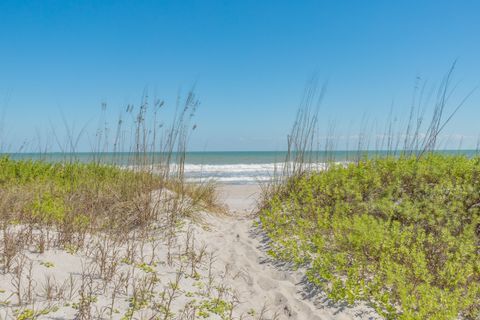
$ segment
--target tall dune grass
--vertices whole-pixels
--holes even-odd
[[[170,124],[160,125],[159,110],[165,107],[162,101],[156,100],[151,103],[147,93],[143,95],[139,106],[128,105],[113,130],[108,127],[105,117],[106,105],[102,103],[102,116],[95,134],[95,141],[91,143],[92,152],[91,161],[87,163],[80,162],[77,153],[80,140],[85,133],[85,128],[77,132],[64,120],[66,135],[64,140],[55,134],[55,140],[63,155],[63,161],[50,162],[46,152],[43,160],[11,160],[7,154],[0,158],[0,222],[2,227],[1,246],[3,268],[6,273],[9,269],[9,262],[23,249],[33,248],[41,252],[53,247],[82,247],[88,236],[99,232],[126,238],[131,231],[146,233],[161,229],[173,229],[180,218],[191,215],[202,208],[217,208],[213,184],[186,184],[184,173],[185,157],[189,134],[194,130],[192,121],[199,103],[192,89],[184,99],[178,98],[173,119]],[[112,131],[115,135],[110,137]]]
[[[313,158],[304,156],[318,153],[315,148],[319,113],[317,106],[324,90],[318,91],[316,82],[310,83],[288,139],[288,153],[283,171],[271,183],[264,186],[260,217],[261,226],[271,240],[269,253],[275,258],[306,269],[306,275],[311,285],[327,293],[329,298],[353,304],[357,301],[365,301],[387,319],[453,319],[459,316],[468,319],[477,319],[480,314],[480,258],[478,248],[480,241],[480,212],[478,208],[478,159],[459,156],[444,156],[435,154],[441,133],[473,91],[451,107],[453,70],[455,63],[444,77],[432,100],[425,97],[426,83],[417,84],[406,127],[403,131],[399,130],[391,116],[380,139],[375,140],[376,152],[368,152],[371,139],[364,128],[359,134],[357,149],[348,164],[335,164],[332,136],[327,135],[324,158],[329,161],[318,171]],[[425,116],[429,102],[433,108],[430,120]]]

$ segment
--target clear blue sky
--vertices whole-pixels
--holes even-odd
[[[89,131],[96,127],[101,102],[106,101],[112,114],[124,108],[125,104],[138,102],[145,87],[163,97],[169,105],[174,104],[178,90],[184,91],[196,82],[198,95],[202,102],[196,121],[198,127],[190,146],[197,150],[282,150],[307,79],[315,72],[329,83],[323,106],[321,124],[335,123],[338,135],[347,135],[361,126],[361,119],[367,119],[370,124],[384,122],[393,103],[394,114],[404,117],[408,109],[416,76],[422,76],[432,84],[439,81],[454,60],[459,59],[454,78],[459,82],[457,101],[480,82],[480,1],[251,1],[89,1],[47,0],[41,1],[1,0],[0,5],[0,109],[4,116],[3,140],[15,146],[38,135],[43,136],[54,126],[61,126],[61,113],[77,128],[89,122]],[[465,146],[473,141],[480,132],[480,92],[476,92],[450,124],[445,134],[457,139],[463,136]]]

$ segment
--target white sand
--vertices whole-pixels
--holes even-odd
[[[201,314],[216,297],[235,305],[232,314],[233,319],[358,319],[378,318],[372,310],[362,305],[351,307],[332,304],[320,293],[312,291],[304,280],[301,271],[292,271],[273,262],[265,253],[267,242],[254,226],[254,219],[251,214],[255,207],[260,187],[253,185],[222,185],[218,191],[231,213],[226,216],[204,214],[204,225],[187,220],[170,245],[163,236],[145,241],[134,240],[134,263],[128,262],[128,246],[116,247],[109,245],[108,240],[93,236],[89,246],[80,252],[68,252],[57,250],[49,250],[42,254],[25,252],[21,277],[21,300],[34,300],[27,305],[19,306],[15,288],[16,278],[12,273],[0,274],[0,319],[14,319],[28,308],[36,312],[45,311],[39,318],[58,319],[80,319],[78,305],[82,300],[81,294],[92,300],[88,307],[88,314],[85,318],[122,319],[131,308],[132,295],[146,289],[150,285],[154,286],[148,299],[148,304],[140,306],[135,311],[132,319],[150,319],[154,314],[163,319],[162,308],[166,305],[165,297],[172,293],[172,287],[178,287],[171,304],[171,319],[192,319],[195,312],[195,319],[222,319],[214,311]],[[106,281],[99,258],[103,252],[108,252],[104,268],[114,267],[113,277]],[[179,274],[178,286],[171,285]],[[199,264],[192,266],[197,259]],[[131,279],[125,282],[125,277]]]

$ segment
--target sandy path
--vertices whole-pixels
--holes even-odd
[[[201,233],[200,237],[209,247],[217,252],[216,264],[218,269],[224,266],[230,276],[226,276],[227,283],[237,290],[240,302],[238,307],[241,313],[253,313],[252,309],[259,311],[264,309],[263,319],[367,319],[372,318],[374,314],[364,306],[347,307],[339,305],[332,305],[320,294],[308,294],[307,288],[304,283],[301,272],[297,272],[276,266],[265,253],[265,243],[253,226],[254,221],[250,214],[255,207],[259,190],[258,186],[234,186],[221,186],[220,193],[231,213],[229,217],[213,217],[209,218],[210,231]]]

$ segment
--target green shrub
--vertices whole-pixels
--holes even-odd
[[[37,195],[37,198],[32,202],[31,207],[31,214],[32,218],[37,220],[42,223],[49,224],[61,223],[64,220],[67,209],[63,201],[63,199],[54,197],[51,193],[46,193],[41,195]]]
[[[332,299],[353,303],[358,300],[368,301],[383,317],[395,319],[452,319],[460,315],[471,320],[480,315],[480,160],[457,156],[429,155],[419,160],[412,158],[391,158],[367,160],[345,166],[337,165],[325,171],[308,174],[290,179],[269,200],[260,215],[261,225],[272,240],[270,254],[276,258],[292,262],[296,265],[306,267],[308,279],[314,284],[324,289]]]
[[[39,226],[49,226],[56,227],[58,231],[70,235],[76,232],[84,232],[88,230],[105,230],[114,232],[119,229],[127,230],[140,224],[147,225],[152,221],[146,218],[144,212],[152,211],[148,207],[152,201],[142,201],[141,197],[165,186],[161,178],[145,172],[135,172],[121,169],[117,167],[90,163],[50,163],[38,161],[15,161],[3,156],[0,160],[0,194],[4,196],[0,200],[0,221],[13,221],[17,223],[27,223]],[[13,199],[9,203],[6,199]]]

